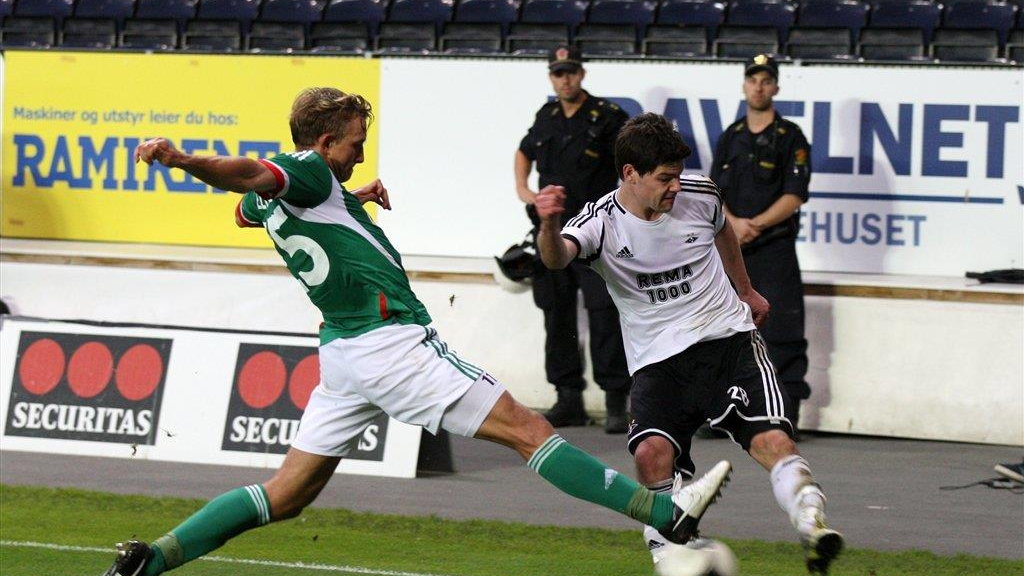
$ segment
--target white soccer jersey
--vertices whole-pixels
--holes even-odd
[[[616,190],[589,204],[563,228],[562,235],[579,246],[579,259],[588,262],[605,280],[620,315],[628,365],[631,375],[643,367],[681,352],[697,342],[726,337],[735,333],[755,329],[749,307],[739,299],[729,280],[714,242],[725,221],[720,193],[713,181],[702,175],[682,175],[682,187],[670,211],[654,221],[646,221],[626,211],[618,201]]]

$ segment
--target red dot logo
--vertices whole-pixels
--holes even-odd
[[[100,342],[92,341],[82,345],[73,353],[68,366],[67,374],[68,382],[73,392],[81,398],[91,398],[101,393],[110,383],[113,373],[113,357],[107,346]]]
[[[156,389],[162,377],[164,370],[163,361],[159,353],[153,346],[146,344],[136,344],[128,349],[121,357],[118,362],[115,375],[115,383],[118,390],[125,399],[132,401],[138,401],[150,397]]]
[[[29,393],[39,396],[46,394],[56,387],[64,372],[66,360],[65,355],[60,345],[52,339],[45,338],[36,341],[29,345],[22,354],[18,372],[20,380],[23,386]]]
[[[238,376],[238,391],[243,401],[250,407],[256,409],[261,409],[271,405],[279,398],[284,389],[287,379],[287,372],[283,359],[276,353],[269,351],[263,351],[252,356],[245,362]]]
[[[300,411],[305,409],[308,403],[309,398],[314,388],[319,384],[320,376],[320,370],[318,354],[311,354],[300,361],[293,370],[289,382],[289,396],[292,402]]]

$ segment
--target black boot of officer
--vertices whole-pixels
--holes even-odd
[[[628,391],[624,390],[606,390],[605,395],[606,419],[604,426],[605,432],[609,434],[622,434],[627,432],[628,428],[627,403],[628,399]]]
[[[543,415],[554,428],[573,426],[586,426],[592,421],[585,411],[582,396],[582,390],[577,388],[557,387],[557,402]]]

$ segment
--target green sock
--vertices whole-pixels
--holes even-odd
[[[612,469],[589,454],[570,444],[556,434],[547,439],[528,461],[528,465],[549,482],[567,494],[612,509],[659,530],[671,523],[674,508],[669,494],[654,492]]]
[[[269,503],[266,493],[261,485],[250,485],[230,491],[215,498],[173,530],[152,543],[153,555],[144,567],[143,576],[155,576],[202,556],[220,547],[228,540],[247,530],[266,524],[270,521]]]

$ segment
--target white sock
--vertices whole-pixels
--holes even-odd
[[[663,536],[657,530],[650,526],[645,525],[643,529],[643,535],[645,544],[652,555],[652,561],[656,564],[668,550],[675,546],[680,546],[669,541]],[[668,493],[672,490],[673,478],[668,479],[652,483],[646,485],[647,488],[655,492]]]
[[[825,497],[820,488],[815,482],[807,461],[798,455],[792,455],[779,460],[771,471],[770,476],[774,495],[779,505],[788,515],[792,524],[800,534],[806,536],[820,524],[824,522]]]

